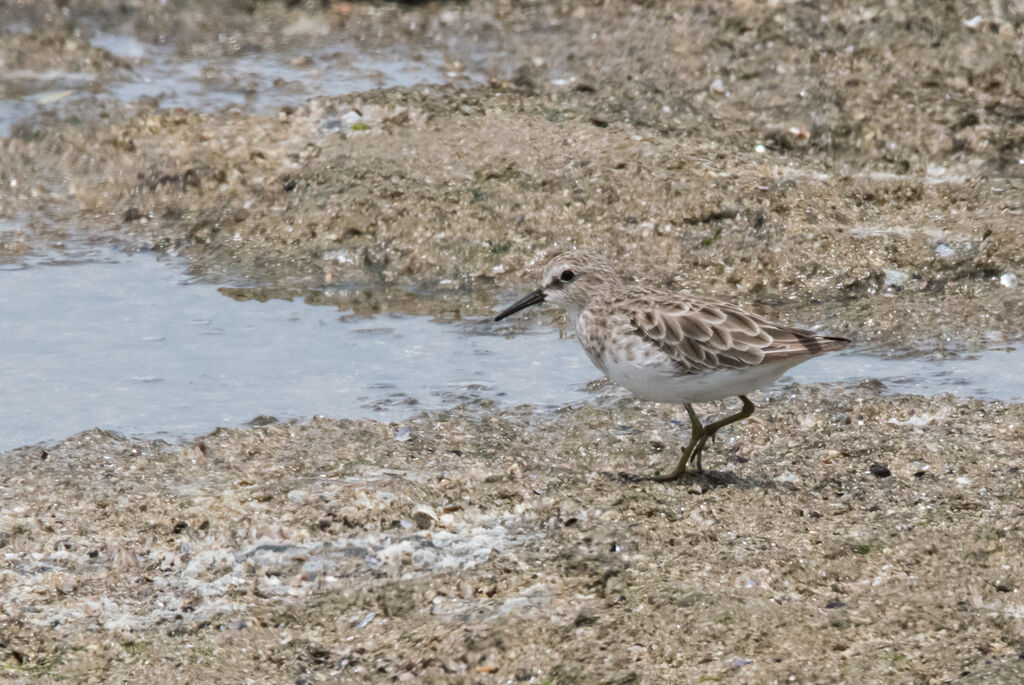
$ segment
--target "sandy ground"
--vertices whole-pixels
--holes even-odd
[[[397,43],[445,53],[459,82],[316,98],[263,114],[160,109],[157,102],[119,103],[96,97],[20,122],[0,144],[0,217],[27,227],[0,234],[0,261],[81,235],[187,257],[195,272],[251,284],[234,297],[318,297],[325,286],[346,285],[356,313],[401,312],[453,317],[484,316],[532,284],[547,256],[570,245],[601,249],[642,280],[736,299],[795,324],[819,324],[869,350],[887,353],[960,352],[1020,338],[1024,299],[1012,276],[1024,276],[1024,7],[1017,2],[814,5],[793,2],[333,4],[93,2],[5,4],[0,20],[25,29],[0,34],[3,97],[14,97],[46,70],[75,71],[103,84],[134,66],[88,43],[96,27],[173,43],[183,59],[275,50],[342,40],[373,50]],[[712,476],[666,485],[632,479],[672,460],[687,431],[677,408],[623,401],[567,408],[555,415],[474,405],[415,417],[402,426],[334,419],[221,431],[175,446],[93,432],[0,455],[0,671],[9,677],[134,682],[143,670],[157,682],[418,680],[448,682],[1019,682],[1023,669],[1021,405],[895,395],[867,386],[780,388],[755,398],[762,410],[724,435],[706,456]],[[558,325],[559,314],[539,311],[524,316]]]

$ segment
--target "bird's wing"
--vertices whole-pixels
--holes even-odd
[[[819,336],[813,332],[787,327],[742,310],[734,305],[693,297],[650,297],[642,300],[643,304],[634,308],[630,317],[634,332],[672,358],[680,372],[690,374],[721,368],[742,368],[771,362],[810,356],[845,347],[849,340]]]

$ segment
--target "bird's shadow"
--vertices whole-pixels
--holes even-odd
[[[680,487],[695,484],[707,486],[707,490],[724,487],[735,487],[741,489],[777,489],[779,485],[775,481],[745,478],[731,471],[709,471],[702,472],[688,471],[673,481],[661,481],[654,475],[643,475],[622,471],[617,472],[601,471],[601,475],[610,480],[626,484],[641,484],[646,483]]]

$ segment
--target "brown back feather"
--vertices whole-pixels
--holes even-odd
[[[683,300],[667,294],[647,293],[630,317],[634,332],[672,358],[682,373],[691,374],[718,368],[741,368],[788,359],[807,358],[846,347],[850,341],[839,337],[820,336],[814,332],[788,327],[744,311],[733,305],[690,296]]]

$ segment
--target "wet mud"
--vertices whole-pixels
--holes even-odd
[[[571,246],[597,249],[619,260],[624,276],[736,300],[794,324],[819,326],[877,354],[955,354],[1018,341],[1024,329],[1024,147],[1024,10],[1015,3],[800,4],[796,3],[176,3],[87,1],[4,5],[0,15],[0,112],[15,112],[0,145],[0,263],[83,240],[183,257],[194,274],[224,281],[238,300],[295,297],[324,303],[326,288],[342,289],[354,314],[430,314],[442,321],[487,316],[533,283],[547,257]],[[1024,657],[1024,605],[1020,598],[1022,405],[939,396],[893,395],[869,383],[859,387],[793,386],[758,394],[755,417],[723,434],[706,456],[711,474],[668,485],[635,479],[670,462],[687,433],[678,408],[621,400],[548,412],[477,405],[420,414],[398,424],[331,418],[222,430],[174,445],[94,431],[0,455],[0,665],[11,679],[129,680],[142,668],[160,681],[227,681],[656,682],[1015,681]],[[100,47],[108,34],[131,35],[184,61],[287,53],[296,68],[339,69],[331,44],[433,64],[435,82],[337,95],[309,95],[301,85],[273,82],[275,96],[294,87],[294,103],[264,108],[256,86],[222,68],[202,72],[209,89],[243,93],[240,105],[164,107],[158,95],[126,101],[110,94],[146,64]],[[559,313],[524,313],[526,321],[565,325]]]
[[[1021,405],[884,396],[867,387],[837,394],[827,387],[803,386],[775,397],[707,453],[708,475],[666,485],[643,479],[675,458],[685,430],[671,407],[582,406],[545,418],[528,409],[487,414],[460,411],[424,414],[403,425],[329,419],[214,432],[182,448],[89,431],[47,448],[22,448],[5,455],[3,534],[6,673],[121,682],[144,669],[160,680],[389,681],[679,682],[701,680],[834,682],[838,680],[1011,682],[1020,667],[1020,450]]]

